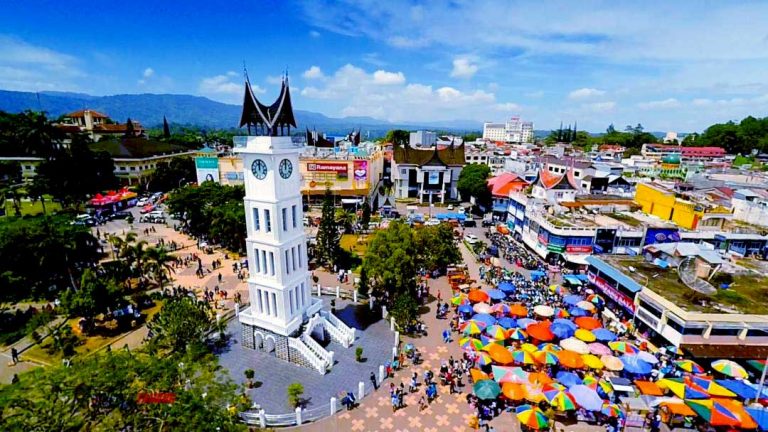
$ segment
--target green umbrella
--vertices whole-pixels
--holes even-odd
[[[501,393],[501,389],[498,383],[492,380],[484,380],[476,383],[473,388],[473,392],[479,399],[484,400],[488,400],[495,399]]]

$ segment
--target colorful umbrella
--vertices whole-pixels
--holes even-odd
[[[560,411],[567,411],[576,410],[577,406],[576,402],[574,398],[569,392],[565,391],[558,391],[549,401],[555,410]]]
[[[582,358],[586,367],[592,369],[600,370],[604,368],[604,365],[600,359],[596,356],[592,354],[583,354]]]
[[[493,361],[502,364],[508,364],[513,362],[512,354],[506,349],[503,346],[495,344],[489,344],[483,348],[490,356]]]
[[[503,303],[497,303],[493,305],[492,304],[490,311],[492,313],[499,315],[506,315],[508,314],[510,309],[508,304]]]
[[[561,366],[568,368],[583,368],[585,364],[581,356],[577,353],[572,351],[565,350],[557,353],[558,359]]]
[[[493,325],[497,322],[496,318],[489,314],[485,313],[480,313],[473,316],[472,316],[471,320],[482,322],[487,326]]]
[[[506,294],[502,291],[498,289],[491,289],[487,291],[487,293],[490,298],[490,299],[497,300],[503,300],[506,296]]]
[[[553,382],[548,384],[542,385],[542,392],[546,393],[555,390],[565,390],[568,388],[567,387],[559,383]]]
[[[521,304],[513,304],[510,306],[510,310],[509,314],[512,316],[524,317],[527,316],[528,312],[527,308]]]
[[[466,294],[462,293],[459,294],[459,295],[452,297],[450,301],[452,305],[457,306],[470,303],[469,302],[469,300]]]
[[[476,335],[481,333],[486,328],[486,324],[482,322],[478,321],[471,320],[462,324],[461,331],[464,335]]]
[[[624,369],[624,365],[619,358],[611,355],[602,355],[600,358],[604,365],[606,369],[613,371],[620,371]]]
[[[477,289],[469,292],[468,297],[469,300],[474,303],[484,302],[488,302],[489,298],[488,294],[484,291]]]
[[[529,383],[529,374],[519,367],[513,367],[492,365],[492,370],[493,376],[495,381],[501,384],[504,383]]]
[[[600,411],[604,415],[610,417],[623,417],[624,413],[618,405],[613,403],[604,403]]]
[[[530,343],[523,343],[519,348],[523,350],[533,354],[539,350],[537,346]]]
[[[559,359],[555,352],[543,351],[539,351],[533,354],[534,359],[538,364],[547,365],[554,365],[559,363]]]
[[[592,330],[592,332],[598,341],[608,342],[615,341],[617,338],[616,334],[609,330],[604,328],[599,328]]]
[[[568,387],[572,387],[583,383],[581,378],[573,372],[563,371],[557,372],[556,378],[560,383]]]
[[[479,340],[475,338],[469,337],[465,337],[461,339],[460,338],[459,343],[462,349],[478,351],[481,350],[484,344]]]
[[[541,341],[548,341],[553,340],[555,336],[550,329],[550,324],[548,321],[544,321],[529,325],[526,329],[526,331],[531,338]]]
[[[503,317],[498,319],[497,324],[501,326],[506,329],[511,329],[509,328],[518,327],[517,322],[514,318],[508,317]]]
[[[552,307],[545,305],[536,305],[533,310],[534,314],[535,314],[542,317],[550,317],[554,315],[554,310]]]
[[[582,328],[580,328],[575,331],[574,336],[574,337],[585,342],[594,342],[596,339],[595,335],[590,331]]]
[[[491,312],[491,306],[487,303],[477,303],[472,306],[473,311],[479,314],[487,314]]]
[[[608,346],[614,351],[625,354],[633,354],[638,353],[639,349],[633,345],[627,342],[623,341],[615,341],[610,343],[609,341]]]
[[[526,394],[525,399],[531,402],[538,403],[544,400],[544,396],[540,385],[530,383],[524,385],[525,390]]]
[[[596,329],[602,327],[602,324],[599,319],[589,316],[581,316],[583,317],[578,317],[573,320],[575,324],[579,327],[583,329],[590,330]]]
[[[490,338],[498,340],[502,340],[506,339],[507,331],[502,327],[498,325],[491,325],[485,329],[484,333]]]
[[[560,351],[563,349],[561,347],[552,343],[543,343],[538,345],[538,350],[540,351],[555,352]]]
[[[743,367],[731,360],[724,359],[722,360],[718,360],[711,363],[712,368],[716,371],[728,376],[735,378],[740,378],[744,379],[748,377],[748,375],[746,371]]]
[[[473,382],[477,383],[478,382],[484,380],[489,380],[490,378],[487,373],[484,372],[479,369],[473,368],[474,369],[470,369],[470,374]]]
[[[516,288],[511,282],[505,281],[499,284],[497,288],[505,293],[512,293],[516,291]]]
[[[492,380],[484,380],[474,384],[473,389],[474,394],[481,400],[491,400],[496,398],[501,393],[501,389],[498,383]]]
[[[661,389],[667,389],[669,390],[678,397],[684,399],[709,399],[709,396],[705,390],[699,386],[679,378],[665,378],[658,381],[657,384]]]
[[[516,350],[512,352],[512,356],[515,363],[522,364],[534,364],[535,361],[531,353],[523,350]]]
[[[587,301],[599,307],[604,305],[605,301],[600,295],[596,294],[591,294],[586,297],[586,301]]]
[[[588,344],[589,351],[591,354],[600,355],[610,355],[612,352],[609,347],[601,343],[595,342],[593,343]]]
[[[578,327],[574,322],[569,319],[559,318],[558,318],[554,320],[552,324],[555,325],[562,325],[570,328],[574,331],[579,328]]]
[[[599,380],[594,376],[590,374],[586,374],[582,380],[582,384],[594,389],[598,389],[598,382]]]
[[[558,323],[553,323],[550,327],[550,331],[557,337],[560,339],[566,339],[571,337],[574,335],[574,331],[571,327]]]
[[[522,405],[516,408],[516,416],[522,425],[524,425],[529,428],[536,430],[548,428],[549,424],[549,419],[540,408],[529,405]]]
[[[590,315],[590,313],[583,309],[578,307],[572,307],[572,308],[568,310],[569,315],[575,317],[579,317],[586,316]]]
[[[560,346],[566,350],[572,351],[579,354],[589,354],[589,348],[586,343],[580,340],[573,338],[568,338],[560,341]]]
[[[526,394],[524,385],[520,383],[504,382],[501,387],[503,395],[507,398],[511,400],[519,401],[524,399]]]
[[[570,315],[566,309],[562,308],[557,308],[556,307],[554,316],[557,318],[568,318]]]
[[[484,334],[480,335],[480,337],[483,346],[490,345],[488,344],[493,344],[504,345],[504,339],[497,339],[489,337]]]
[[[642,360],[635,355],[624,354],[619,358],[624,365],[624,370],[634,374],[645,375],[650,373],[652,369],[652,365]]]
[[[658,358],[656,357],[652,354],[648,352],[642,351],[641,351],[636,354],[639,358],[647,363],[651,364],[655,364],[659,362]]]
[[[478,352],[476,358],[476,364],[483,366],[493,364],[493,360],[491,356],[487,353],[483,352]]]
[[[536,372],[528,373],[528,381],[535,384],[542,385],[546,385],[554,383],[553,379],[545,372],[541,371]]]
[[[705,372],[704,368],[699,365],[694,361],[687,359],[682,360],[673,362],[678,368],[684,371],[695,374],[701,374]]]
[[[765,368],[767,364],[767,360],[748,360],[746,363],[751,367],[757,371],[762,373]]]
[[[715,382],[714,380],[702,377],[692,376],[688,378],[692,383],[700,387],[705,390],[707,394],[711,396],[722,397],[736,397],[737,395],[732,391]]]
[[[599,411],[602,409],[603,401],[601,397],[597,394],[596,390],[584,385],[576,385],[569,388],[569,390],[575,401],[583,408],[590,411]]]
[[[537,323],[537,321],[536,320],[525,317],[521,318],[520,318],[516,321],[518,322],[518,326],[524,329],[527,329],[527,327],[533,324]]]
[[[551,293],[562,296],[567,294],[568,292],[569,291],[562,286],[560,285],[550,285],[549,289]]]
[[[568,305],[573,306],[575,306],[580,302],[584,300],[584,298],[578,295],[572,294],[571,295],[567,295],[563,297],[563,302]]]
[[[684,402],[703,419],[714,426],[727,426],[736,427],[740,426],[742,422],[740,417],[727,406],[721,402],[709,399],[703,400],[685,400]]]
[[[577,303],[576,307],[583,309],[587,311],[593,311],[597,308],[596,307],[593,303],[590,302],[585,300],[586,301],[581,301]]]
[[[508,335],[508,339],[515,340],[523,340],[527,339],[528,336],[527,336],[526,332],[518,328],[514,328],[510,330]]]

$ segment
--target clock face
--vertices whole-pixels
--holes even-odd
[[[282,178],[287,179],[291,176],[292,172],[292,164],[290,160],[286,159],[282,159],[279,165],[279,172]]]
[[[256,159],[252,164],[252,173],[257,179],[262,180],[266,177],[267,173],[267,166],[264,161],[260,159]]]

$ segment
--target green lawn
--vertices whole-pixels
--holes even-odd
[[[21,201],[21,209],[22,216],[31,215],[37,215],[43,213],[41,201]],[[45,206],[47,214],[61,210],[61,205],[53,201],[47,196]],[[5,207],[6,215],[15,215],[15,211],[12,200],[6,200]]]
[[[355,254],[360,257],[364,256],[367,249],[367,236],[359,236],[355,234],[343,234],[340,240],[340,246],[345,250]]]

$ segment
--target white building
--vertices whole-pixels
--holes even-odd
[[[484,123],[483,138],[494,141],[499,141],[515,143],[526,143],[533,142],[534,136],[533,122],[523,121],[518,117],[513,117],[505,123],[492,123],[488,122]]]
[[[435,132],[427,131],[410,132],[409,143],[411,147],[431,147],[435,145],[437,140],[437,135]]]

